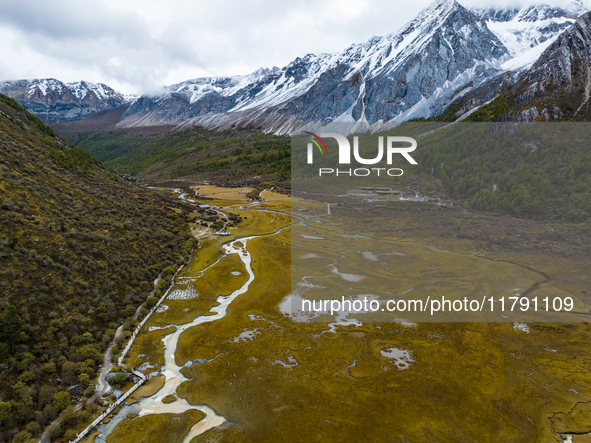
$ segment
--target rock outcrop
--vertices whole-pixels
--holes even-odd
[[[79,120],[91,114],[120,106],[128,101],[123,95],[104,84],[87,82],[64,83],[55,79],[37,79],[33,80],[0,81],[0,92],[13,98],[47,123],[54,123],[68,121]]]

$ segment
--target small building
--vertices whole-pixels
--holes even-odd
[[[376,193],[379,195],[400,195],[401,193],[401,191],[393,190],[388,190],[384,191],[377,191]]]
[[[419,194],[401,194],[400,201],[408,201],[419,202],[426,201],[426,197]]]
[[[383,187],[361,187],[361,190],[368,191],[391,191],[391,188]]]

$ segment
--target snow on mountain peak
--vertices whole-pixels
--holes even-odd
[[[65,83],[53,78],[40,79],[7,81],[0,82],[0,92],[13,98],[47,122],[52,123],[80,119],[96,112],[114,108],[128,101],[123,95],[104,84],[84,81]]]
[[[389,35],[396,34],[400,32],[404,32],[404,29],[420,27],[426,21],[433,21],[444,20],[449,14],[452,11],[459,8],[464,9],[456,0],[436,0],[425,8],[413,19],[399,30]]]
[[[572,10],[566,9],[560,7],[544,4],[539,5],[534,5],[524,8],[518,13],[516,18],[518,21],[533,22],[561,18],[572,18],[576,12]]]
[[[441,16],[443,13],[459,6],[462,6],[455,0],[435,0],[425,8],[422,12],[429,14],[430,16],[437,15]],[[418,15],[420,16],[423,14],[421,13]]]
[[[122,95],[105,84],[88,82],[84,81],[65,83],[52,78],[43,79],[21,80],[0,82],[0,90],[9,90],[14,87],[22,91],[18,94],[24,94],[30,98],[37,96],[45,97],[49,95],[56,95],[62,97],[72,94],[78,100],[83,100],[88,94],[93,93],[98,100],[105,101],[111,99],[125,101]]]
[[[514,60],[510,61],[505,67],[510,66],[512,70],[529,66],[541,53],[539,49],[544,49],[563,31],[571,26],[575,20],[574,16],[584,7],[579,0],[575,0],[568,8],[555,6],[551,4],[537,4],[524,7],[520,9],[514,8],[502,8],[474,9],[475,13],[485,21],[487,26],[499,39],[508,50]]]
[[[362,43],[351,45],[343,51],[331,54],[310,54],[296,58],[284,67],[261,68],[244,75],[196,78],[162,88],[136,100],[124,97],[102,83],[77,82],[65,84],[54,79],[27,81],[21,85],[36,97],[50,95],[60,100],[69,95],[77,100],[94,103],[118,97],[122,102],[134,101],[123,117],[121,125],[167,124],[218,115],[213,120],[222,121],[226,113],[234,115],[276,115],[279,122],[285,118],[324,121],[369,121],[403,119],[433,115],[453,98],[504,72],[520,70],[531,65],[562,31],[572,26],[576,16],[583,8],[582,0],[572,0],[568,5],[530,4],[524,7],[494,7],[483,9],[467,7],[455,0],[435,0],[399,30],[384,36],[375,36]]]

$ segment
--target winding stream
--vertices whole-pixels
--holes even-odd
[[[202,411],[206,416],[194,425],[182,442],[189,442],[196,436],[212,428],[222,424],[227,420],[205,405],[192,405],[184,399],[179,398],[175,402],[166,404],[162,402],[163,398],[176,392],[177,387],[183,382],[188,380],[181,372],[182,367],[178,366],[175,360],[175,354],[179,338],[182,332],[196,325],[221,319],[226,315],[227,309],[234,299],[248,290],[255,277],[251,265],[251,255],[246,248],[247,242],[254,238],[277,234],[287,227],[286,226],[271,234],[251,236],[234,240],[222,246],[227,254],[238,254],[249,276],[248,280],[239,288],[227,296],[221,296],[217,298],[219,304],[210,310],[215,315],[205,315],[197,317],[191,322],[180,326],[174,325],[176,330],[162,339],[165,347],[165,363],[162,372],[166,378],[164,387],[151,397],[144,398],[137,404],[123,407],[118,413],[114,415],[109,423],[100,425],[97,430],[102,433],[96,438],[94,442],[106,442],[106,437],[130,412],[138,413],[140,417],[150,414],[159,414],[168,413],[179,414],[191,409]]]

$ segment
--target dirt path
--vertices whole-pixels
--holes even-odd
[[[92,403],[101,398],[110,388],[110,386],[106,380],[106,375],[111,371],[112,365],[111,361],[112,349],[115,344],[117,339],[121,336],[123,329],[123,324],[116,331],[115,335],[104,356],[103,364],[98,379],[98,383],[100,387],[88,400],[84,400],[73,407],[76,412],[81,409],[83,405]],[[39,439],[40,443],[50,443],[50,439],[48,433],[49,425]],[[59,417],[50,424],[60,425],[61,421]]]
[[[205,227],[204,227],[199,231],[198,232],[196,228],[193,232],[193,228],[192,230],[192,234],[196,239],[200,239],[201,236],[206,233],[209,229],[209,227],[207,226]]]
[[[100,385],[100,389],[96,391],[93,395],[88,401],[88,403],[92,403],[100,398],[109,390],[110,386],[106,380],[106,376],[111,370],[113,366],[111,362],[112,349],[117,339],[121,336],[122,332],[123,325],[121,325],[116,331],[114,338],[105,354],[102,368],[98,378],[98,384]]]

